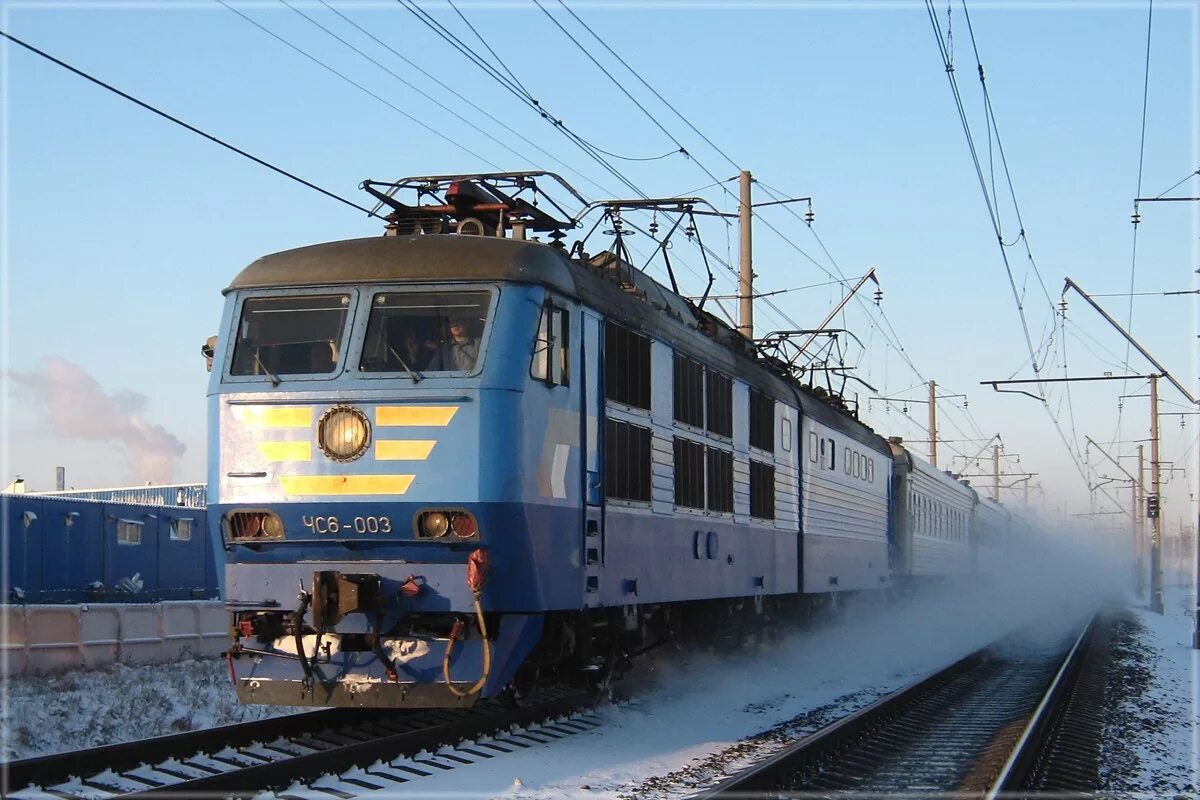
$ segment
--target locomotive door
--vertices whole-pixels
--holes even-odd
[[[604,537],[604,467],[603,458],[604,418],[603,361],[604,319],[585,307],[582,311],[581,340],[582,378],[581,403],[581,439],[583,451],[583,513],[584,603],[586,607],[599,606],[600,580],[605,558]]]

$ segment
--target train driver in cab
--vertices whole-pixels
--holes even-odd
[[[469,371],[474,369],[479,351],[479,338],[472,334],[470,320],[461,316],[452,316],[449,321],[450,338],[442,343],[426,367],[426,371]]]

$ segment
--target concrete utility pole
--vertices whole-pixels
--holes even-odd
[[[1000,498],[1000,445],[993,445],[993,500],[998,503]]]
[[[1145,596],[1145,495],[1144,445],[1138,444],[1138,468],[1136,486],[1136,507],[1137,545],[1136,549],[1137,593],[1139,598]]]
[[[929,397],[929,433],[930,445],[929,449],[931,465],[936,469],[938,465],[937,450],[937,418],[936,395],[936,382],[932,380],[928,381]]]
[[[1193,589],[1194,600],[1193,617],[1194,623],[1192,645],[1193,649],[1200,650],[1200,494],[1196,494],[1197,534],[1198,540],[1195,549],[1196,560]],[[1135,198],[1132,219],[1134,225],[1141,224],[1140,203],[1169,202],[1200,202],[1200,197],[1183,197],[1173,196],[1165,197],[1161,196],[1150,198]],[[1181,391],[1194,405],[1198,403],[1191,395],[1176,384]],[[1197,469],[1197,479],[1200,480],[1200,469]]]
[[[1158,415],[1158,375],[1150,375],[1151,455],[1151,494],[1154,498],[1157,509],[1152,521],[1151,558],[1151,610],[1162,615],[1164,611],[1162,588],[1162,538],[1160,449]]]
[[[739,304],[739,322],[738,329],[745,337],[753,339],[753,280],[752,257],[752,203],[751,190],[752,180],[750,171],[741,171],[739,177],[740,196],[739,211],[740,237]]]

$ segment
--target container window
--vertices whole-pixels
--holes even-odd
[[[342,345],[350,298],[348,294],[274,297],[250,297],[243,302],[230,373],[236,376],[265,376],[331,373],[338,367],[342,358]]]
[[[179,518],[171,521],[170,530],[170,539],[173,541],[190,541],[192,537],[192,532],[193,520],[190,518]]]
[[[143,524],[138,521],[121,519],[117,521],[117,542],[121,545],[141,545]]]
[[[359,368],[363,372],[440,373],[470,373],[482,367],[481,340],[491,304],[491,293],[485,291],[444,293],[424,292],[395,292],[379,293],[374,296]]]

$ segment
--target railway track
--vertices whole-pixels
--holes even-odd
[[[3,796],[23,799],[88,800],[115,797],[139,799],[217,793],[225,797],[250,797],[257,793],[355,769],[356,777],[348,779],[363,790],[389,788],[438,769],[411,761],[418,754],[466,740],[492,737],[483,748],[505,753],[505,742],[524,748],[521,737],[552,738],[595,727],[587,720],[561,718],[591,706],[596,696],[566,689],[542,692],[520,709],[487,702],[462,710],[381,711],[339,708],[12,762],[4,766]]]
[[[1097,738],[1079,733],[1094,721],[1100,705],[1096,695],[1104,683],[1095,644],[1099,624],[1094,616],[1081,628],[1053,643],[1030,648],[1007,641],[979,650],[944,669],[810,735],[763,762],[733,776],[697,796],[696,800],[783,796],[798,793],[816,797],[855,794],[883,796],[937,792],[991,798],[1016,792],[1094,790]]]
[[[1084,631],[1032,649],[996,643],[803,739],[772,758],[725,781],[700,797],[769,796],[799,792],[821,796],[852,792],[879,795],[950,792],[990,797],[1001,793],[1087,788],[1097,759],[1095,736],[1080,736],[1079,717],[1095,716],[1104,672],[1086,665],[1104,660],[1096,652],[1093,621]],[[199,795],[250,797],[262,790],[281,792],[281,796],[347,798],[359,792],[394,789],[412,780],[435,780],[441,772],[595,728],[600,722],[586,712],[592,696],[560,689],[537,696],[529,707],[513,709],[490,703],[463,710],[409,711],[327,710],[5,764],[4,797],[64,800]]]

